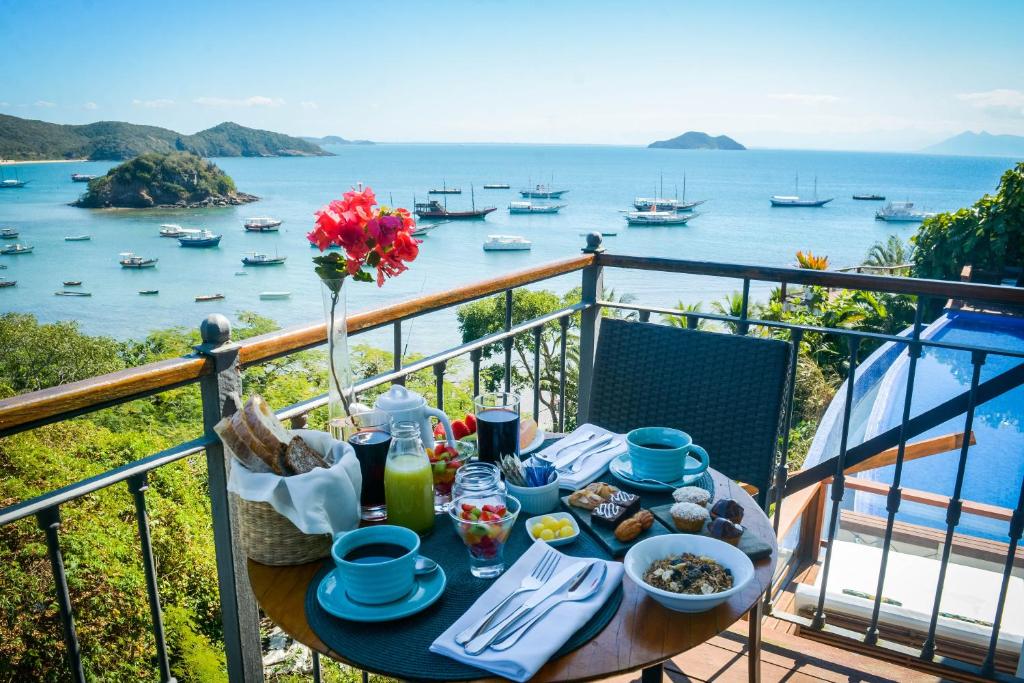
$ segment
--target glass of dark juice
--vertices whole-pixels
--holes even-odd
[[[362,478],[362,485],[360,501],[360,515],[363,520],[372,521],[379,521],[387,519],[387,510],[385,502],[384,472],[392,437],[387,432],[376,429],[367,429],[353,434],[347,441],[353,448],[360,466]]]
[[[520,400],[519,395],[509,392],[492,392],[479,395],[474,400],[475,413],[477,420],[477,447],[479,460],[491,463],[499,463],[503,456],[509,455],[519,458]]]

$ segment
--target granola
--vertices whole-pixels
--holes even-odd
[[[689,553],[680,555],[672,555],[664,559],[653,562],[644,573],[643,578],[645,582],[656,588],[680,594],[706,595],[727,590],[733,586],[733,577],[730,570],[710,558]]]

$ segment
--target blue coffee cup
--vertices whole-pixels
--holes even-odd
[[[633,430],[626,435],[627,446],[633,474],[638,479],[651,479],[663,482],[675,482],[685,476],[699,474],[707,470],[709,463],[708,453],[694,443],[689,435],[677,429],[658,427],[646,427]]]
[[[340,583],[351,600],[370,605],[384,604],[398,600],[412,591],[416,575],[430,572],[436,568],[436,564],[419,555],[420,539],[418,534],[406,528],[392,525],[379,525],[336,534],[331,551]]]

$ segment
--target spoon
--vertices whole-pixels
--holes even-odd
[[[416,557],[414,573],[418,576],[428,574],[433,572],[438,569],[438,564],[432,559],[422,556]]]

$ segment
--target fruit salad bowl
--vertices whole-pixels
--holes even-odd
[[[475,444],[469,441],[461,440],[455,442],[455,450],[447,445],[445,441],[439,440],[434,443],[433,447],[426,449],[432,472],[434,489],[435,512],[444,512],[451,500],[452,488],[458,469],[471,460],[476,452]]]

